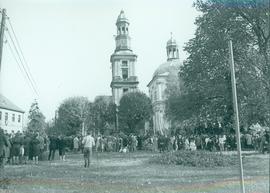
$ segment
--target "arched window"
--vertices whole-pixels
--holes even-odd
[[[122,31],[125,32],[125,27],[122,27]]]

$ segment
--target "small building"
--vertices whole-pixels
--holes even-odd
[[[24,117],[24,111],[11,102],[11,101],[2,95],[0,93],[0,126],[1,128],[9,133],[20,131],[21,132],[23,131]]]
[[[166,105],[166,101],[167,97],[166,92],[168,81],[172,76],[177,77],[181,63],[179,59],[179,55],[178,46],[175,40],[171,37],[167,44],[166,48],[167,52],[167,62],[161,64],[156,70],[153,75],[152,79],[147,86],[148,86],[149,90],[149,94],[151,99],[153,110],[153,130],[154,134],[169,135],[170,133],[170,128],[171,126],[170,121],[167,120],[165,113]]]

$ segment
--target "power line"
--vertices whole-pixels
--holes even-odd
[[[17,58],[15,53],[12,48],[9,42],[10,41],[8,41],[6,36],[4,36],[8,45],[10,51],[15,61],[18,66],[21,73],[22,73],[25,80],[30,88],[33,89],[29,82],[28,80],[27,82],[27,78],[25,73],[24,72],[22,67]]]
[[[23,53],[19,42],[13,27],[12,25],[9,17],[7,17],[8,21],[10,27],[14,37],[17,44],[22,57],[26,67],[28,71],[29,75],[35,86],[37,89],[37,85],[31,73],[28,63],[25,58]]]
[[[22,67],[23,67],[24,73],[26,74],[27,78],[30,83],[32,88],[33,88],[34,91],[37,96],[39,95],[32,81],[28,72],[27,71],[25,66],[24,65],[18,50],[14,41],[7,27],[7,31],[13,46],[15,50],[15,52],[16,52]]]

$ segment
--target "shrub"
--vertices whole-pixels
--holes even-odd
[[[153,157],[150,162],[152,163],[163,164],[170,165],[168,164],[179,165],[197,167],[222,167],[235,165],[239,162],[237,162],[237,157],[234,155],[225,155],[221,154],[218,152],[196,151],[178,151],[174,152],[170,152],[158,155],[158,156]]]

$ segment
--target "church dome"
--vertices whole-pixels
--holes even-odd
[[[176,40],[171,37],[167,42],[167,47],[173,45],[177,46],[177,44]]]
[[[181,67],[181,63],[179,59],[174,59],[176,60],[171,60],[161,64],[156,70],[153,75],[153,77],[160,75],[167,75],[171,72],[178,72],[179,70],[180,65]]]
[[[115,23],[123,22],[127,22],[128,24],[128,19],[127,19],[123,10],[122,9],[117,19],[117,22]]]

